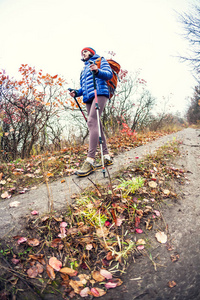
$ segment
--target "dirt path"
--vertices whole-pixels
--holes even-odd
[[[179,300],[196,300],[200,299],[200,220],[200,182],[199,176],[200,164],[200,130],[188,128],[180,132],[163,137],[160,139],[122,154],[115,158],[113,166],[109,168],[111,177],[121,169],[127,167],[130,163],[135,161],[137,157],[141,158],[147,154],[153,152],[162,145],[176,138],[183,141],[181,148],[182,155],[177,161],[177,166],[188,170],[188,177],[187,184],[181,187],[181,199],[174,205],[163,208],[163,215],[168,225],[170,237],[174,248],[172,251],[167,251],[166,245],[158,244],[153,238],[152,250],[152,256],[157,266],[157,272],[148,257],[142,257],[136,260],[136,263],[131,262],[126,274],[123,277],[124,284],[116,289],[111,290],[102,298],[106,300],[116,299],[125,300],[135,299],[150,300],[172,299]],[[19,195],[8,200],[1,201],[0,214],[0,228],[1,236],[10,237],[19,232],[23,225],[21,218],[27,215],[33,210],[38,210],[40,214],[48,212],[48,207],[49,199],[47,187],[44,185],[23,195]],[[71,202],[71,195],[80,191],[92,183],[86,178],[78,178],[75,176],[67,177],[64,185],[59,181],[53,183],[49,185],[50,195],[53,201],[55,211],[65,207],[67,201]],[[93,182],[98,183],[108,182],[108,178],[103,178],[102,171],[98,171],[90,176]],[[10,208],[9,205],[12,201],[19,201],[20,205],[16,208]],[[178,262],[172,262],[170,255],[178,253],[179,257]],[[176,286],[172,288],[168,288],[168,282],[173,280],[176,282]]]
[[[67,202],[71,202],[71,195],[75,193],[80,193],[82,188],[83,189],[93,184],[86,178],[79,178],[75,176],[66,177],[65,183],[63,183],[59,180],[49,184],[49,188],[44,184],[40,186],[35,190],[31,190],[24,194],[16,196],[7,200],[1,200],[0,211],[0,228],[1,236],[5,236],[17,234],[23,224],[24,223],[19,220],[29,214],[33,210],[39,211],[40,215],[49,211],[50,200],[52,200],[54,205],[54,210],[59,210],[65,207]],[[130,163],[135,161],[137,157],[141,158],[147,154],[153,152],[162,145],[175,138],[184,139],[196,133],[196,131],[192,129],[186,129],[177,133],[165,136],[155,141],[131,150],[131,151],[126,152],[119,155],[114,159],[114,164],[109,169],[111,177],[121,169],[127,167]],[[104,179],[101,170],[99,170],[89,176],[94,183],[104,183],[108,182],[108,177]],[[17,201],[21,203],[17,208],[10,208],[9,206],[12,201]]]

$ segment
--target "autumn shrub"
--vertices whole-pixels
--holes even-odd
[[[64,88],[65,80],[57,75],[53,76],[49,74],[43,74],[42,69],[38,72],[33,68],[26,64],[21,66],[19,70],[21,76],[20,80],[11,79],[5,72],[0,72],[1,95],[0,100],[0,109],[1,115],[3,114],[2,122],[3,136],[1,139],[1,150],[5,151],[8,158],[16,159],[18,155],[22,158],[29,157],[31,153],[33,146],[38,140],[42,133],[44,133],[48,122],[57,115],[62,103],[62,99],[66,92]]]

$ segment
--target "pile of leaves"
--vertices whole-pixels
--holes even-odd
[[[28,190],[33,189],[37,186],[46,182],[60,179],[64,181],[64,177],[72,175],[81,166],[87,155],[88,145],[70,145],[59,151],[49,152],[38,155],[33,155],[28,159],[20,159],[6,163],[0,162],[0,199],[7,199],[12,197],[13,195],[26,193]],[[164,135],[169,134],[169,132],[162,131],[160,132],[149,132],[145,134],[141,134],[127,135],[126,132],[112,137],[108,140],[109,147],[111,150],[111,154],[114,156],[124,151],[127,151],[133,148],[143,145]],[[100,160],[100,152],[97,156],[97,161]]]
[[[23,235],[15,236],[13,242],[9,242],[1,253],[5,265],[4,269],[8,271],[7,275],[4,279],[8,288],[1,293],[9,295],[9,286],[20,292],[20,282],[25,283],[33,293],[40,295],[51,293],[60,294],[64,299],[88,297],[100,297],[106,294],[110,288],[115,288],[123,283],[120,276],[127,270],[128,262],[144,254],[150,256],[148,251],[151,246],[151,242],[147,236],[150,230],[154,229],[156,242],[168,245],[168,231],[161,212],[161,204],[168,199],[176,200],[177,195],[172,186],[173,180],[183,184],[185,180],[185,171],[174,167],[172,160],[175,156],[179,155],[178,142],[174,142],[159,149],[154,155],[150,155],[125,171],[116,178],[107,186],[98,186],[94,184],[93,188],[77,196],[73,205],[67,207],[66,211],[61,213],[39,216],[39,212],[33,211],[27,222],[26,230]],[[155,268],[156,264],[152,261]]]

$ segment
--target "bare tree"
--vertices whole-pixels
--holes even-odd
[[[189,54],[180,57],[185,61],[188,61],[192,66],[193,70],[198,73],[200,70],[200,4],[198,3],[197,5],[193,6],[193,10],[189,13],[185,13],[181,15],[179,15],[179,19],[182,24],[183,24],[185,32],[184,36],[187,41],[188,39],[188,41],[190,45],[191,55]]]
[[[190,125],[191,124],[196,124],[200,122],[200,85],[195,87],[195,91],[193,97],[192,96],[191,101],[186,114],[187,119]]]
[[[138,129],[146,123],[154,104],[155,100],[151,95],[146,86],[146,80],[139,78],[139,72],[135,72],[137,73],[127,76],[120,84],[115,96],[111,99],[110,104],[107,105],[103,114],[103,124],[107,132],[111,134],[115,133],[118,128],[121,128],[122,123],[126,123],[132,130]]]

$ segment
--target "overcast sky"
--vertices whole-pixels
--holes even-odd
[[[99,55],[106,57],[107,50],[116,52],[115,60],[121,64],[122,68],[132,72],[141,69],[141,77],[146,80],[149,89],[159,102],[173,94],[171,98],[174,106],[173,110],[184,111],[187,102],[185,98],[192,96],[194,87],[196,83],[187,64],[181,63],[176,56],[180,54],[184,55],[187,51],[188,45],[181,35],[182,31],[182,26],[178,21],[177,13],[187,12],[191,11],[191,6],[197,2],[193,0],[125,0],[121,1],[113,0],[90,1],[86,0],[0,0],[0,20],[1,36],[0,59],[0,69],[5,69],[9,75],[16,77],[21,64],[26,63],[53,75],[60,74],[64,76],[67,81],[73,80],[78,82],[80,72],[83,66],[80,55],[81,49],[87,46],[94,48]]]

